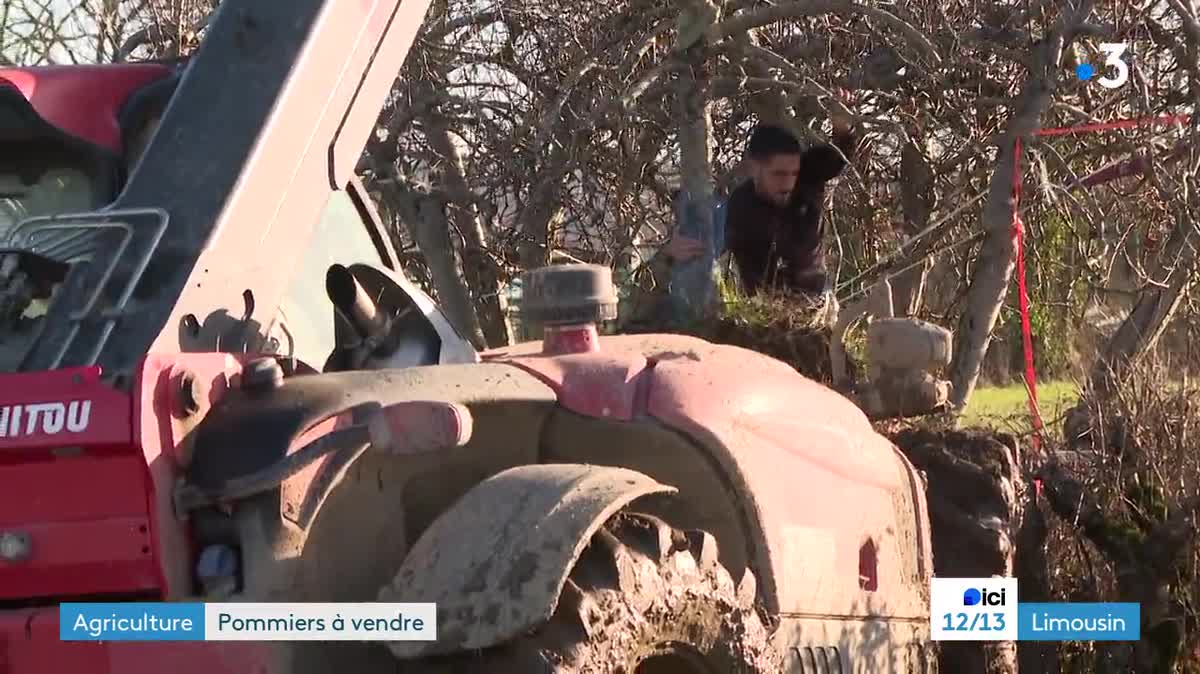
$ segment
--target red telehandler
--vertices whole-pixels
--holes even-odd
[[[224,0],[198,50],[185,63],[0,68],[0,674],[287,674],[341,672],[930,672],[935,668],[929,642],[930,533],[922,480],[904,456],[846,398],[759,353],[675,335],[597,336],[596,323],[613,317],[615,302],[608,269],[567,265],[528,272],[522,314],[544,325],[545,339],[479,354],[456,332],[432,300],[404,277],[389,237],[353,170],[428,7],[425,0]],[[437,602],[437,640],[421,642],[61,642],[58,605],[67,601]]]

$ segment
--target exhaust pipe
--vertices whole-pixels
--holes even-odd
[[[326,283],[327,294],[340,314],[350,323],[362,339],[380,339],[388,333],[388,322],[386,317],[379,312],[377,304],[372,300],[353,275],[344,265],[333,265],[327,272]]]

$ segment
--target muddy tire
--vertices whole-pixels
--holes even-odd
[[[1026,490],[1019,466],[1015,438],[973,430],[939,430],[916,428],[891,434],[892,440],[928,479],[927,499],[930,516],[935,576],[968,577],[1014,576],[1016,555],[1015,542],[1023,514]],[[967,674],[1011,674],[1016,671],[1016,644],[1012,642],[941,642],[937,647],[940,671]]]
[[[596,534],[570,574],[553,617],[537,631],[503,645],[477,653],[430,658],[404,664],[400,671],[412,674],[518,673],[527,674],[774,674],[782,671],[781,660],[771,647],[763,616],[757,608],[755,577],[747,571],[741,583],[736,583],[718,560],[716,540],[703,531],[680,531],[649,515],[622,512],[612,519]]]

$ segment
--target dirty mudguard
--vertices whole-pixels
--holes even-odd
[[[438,640],[389,642],[388,647],[398,658],[413,659],[495,646],[539,626],[553,615],[563,584],[592,537],[607,520],[636,499],[651,494],[675,493],[674,489],[637,472],[621,468],[571,464],[516,466],[479,483],[433,523],[415,543],[392,583],[380,590],[380,602],[435,602],[438,608]]]

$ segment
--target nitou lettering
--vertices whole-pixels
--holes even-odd
[[[14,438],[35,435],[55,435],[65,431],[72,433],[80,433],[86,431],[90,419],[91,401],[74,401],[67,403],[53,402],[22,405],[0,406],[0,438]]]

